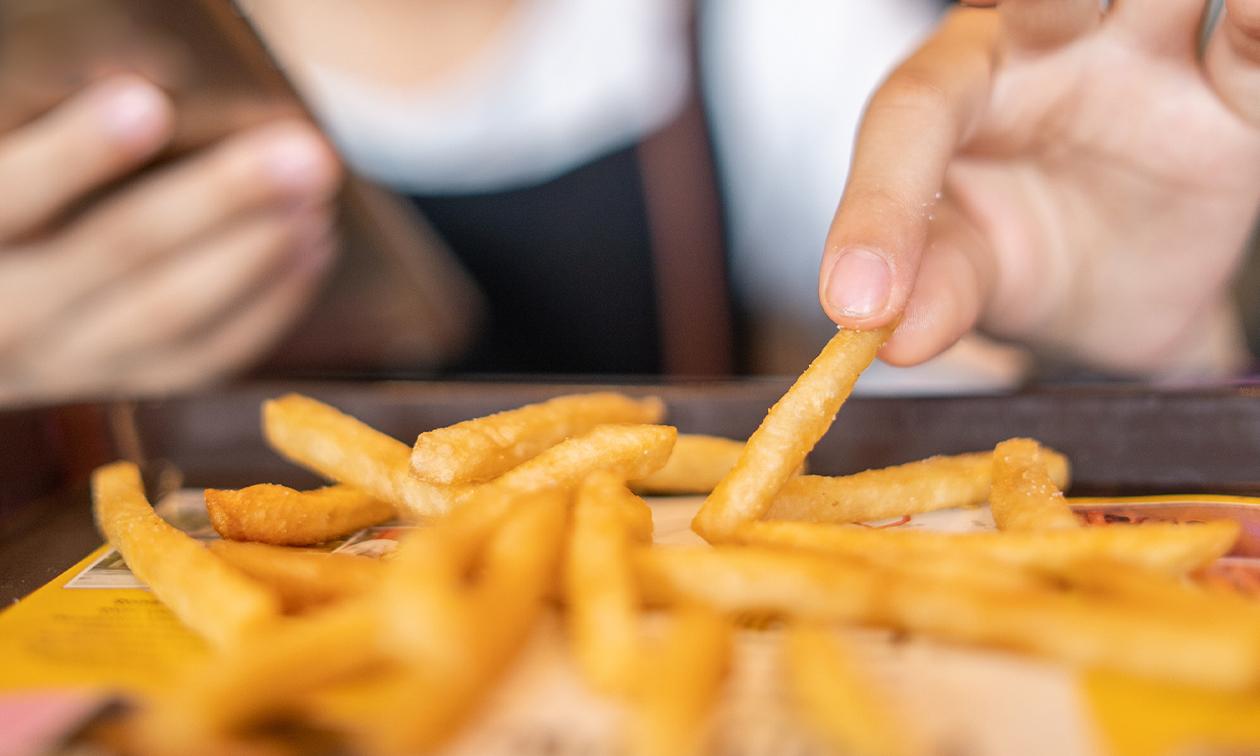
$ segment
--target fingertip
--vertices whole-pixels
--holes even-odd
[[[268,180],[278,188],[299,197],[314,199],[323,198],[334,192],[342,177],[342,167],[334,151],[320,131],[310,123],[302,120],[294,119],[275,122],[262,128],[259,138],[263,169]]]
[[[144,78],[134,74],[118,74],[97,83],[89,90],[87,97],[95,118],[106,136],[112,143],[138,153],[154,151],[169,140],[174,130],[175,115],[172,101],[162,90]]]

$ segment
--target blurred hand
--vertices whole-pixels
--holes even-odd
[[[86,197],[149,161],[174,133],[173,111],[159,89],[134,76],[114,76],[79,93],[34,122],[0,137],[0,293],[0,401],[60,398],[102,392],[149,392],[175,390],[211,380],[248,363],[276,339],[311,297],[333,254],[331,201],[340,175],[334,156],[313,127],[299,121],[278,121],[243,132],[82,205]]]
[[[942,351],[974,326],[1101,369],[1119,372],[1220,372],[1237,368],[1243,351],[1226,292],[1260,205],[1260,0],[1232,0],[1203,57],[1196,50],[1203,0],[1120,0],[1103,16],[1097,0],[1003,0],[996,9],[956,9],[924,46],[894,72],[872,99],[859,134],[851,175],[828,238],[821,271],[820,296],[829,316],[841,325],[868,329],[903,318],[882,356],[895,364],[917,363]]]

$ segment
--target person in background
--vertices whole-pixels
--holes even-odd
[[[728,294],[744,318],[745,369],[795,373],[833,326],[874,327],[902,318],[883,358],[894,364],[920,364],[976,328],[1092,369],[1126,375],[1221,376],[1238,369],[1245,355],[1227,292],[1259,203],[1260,1],[1231,0],[1202,57],[1196,52],[1203,2],[1161,0],[1159,14],[1121,4],[1103,14],[1094,0],[1007,0],[1000,8],[951,10],[927,43],[894,71],[871,99],[851,162],[847,154],[866,93],[941,13],[930,0],[877,3],[798,3],[787,9],[749,0],[703,3],[697,11],[668,0],[507,0],[336,3],[254,0],[243,3],[353,169],[410,196],[486,290],[491,334],[459,367],[470,370],[707,373],[730,371]],[[236,371],[259,359],[297,318],[333,257],[328,230],[339,165],[317,131],[300,121],[280,120],[241,132],[60,223],[62,209],[156,154],[175,127],[160,89],[133,74],[110,76],[0,139],[0,187],[16,199],[0,212],[0,290],[9,304],[0,317],[0,399],[180,389]],[[966,359],[983,379],[1011,380],[1011,363]]]

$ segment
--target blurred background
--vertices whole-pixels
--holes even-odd
[[[0,294],[12,304],[0,320],[0,401],[11,404],[107,395],[181,391],[240,376],[293,378],[655,376],[678,378],[798,373],[834,329],[817,304],[817,274],[823,239],[844,185],[855,128],[868,95],[948,8],[941,0],[770,3],[759,0],[363,0],[354,4],[316,0],[0,0],[0,179],[6,193],[34,196],[0,216]],[[878,366],[862,379],[868,390],[942,393],[1010,388],[1026,380],[1100,378],[975,335],[925,366],[896,371]],[[1240,312],[1255,345],[1260,342],[1259,274],[1253,265],[1239,278]],[[308,119],[336,152],[321,154]],[[144,102],[146,81],[167,99]]]

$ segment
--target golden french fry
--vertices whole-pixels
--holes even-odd
[[[740,523],[760,519],[784,485],[801,466],[809,453],[829,428],[860,374],[873,360],[877,352],[891,332],[891,327],[869,331],[840,330],[782,398],[771,408],[759,427],[749,439],[737,464],[707,498],[692,524],[694,530],[710,542],[728,539]]]
[[[277,714],[299,695],[315,687],[346,677],[371,666],[382,657],[374,632],[379,621],[373,601],[363,598],[341,602],[299,617],[285,619],[272,625],[267,633],[251,634],[216,658],[199,664],[165,695],[154,698],[142,714],[138,728],[142,742],[154,753],[198,753],[205,743],[214,742]]]
[[[447,512],[472,499],[484,495],[511,497],[524,496],[554,489],[571,490],[593,471],[603,470],[622,478],[644,475],[664,465],[677,434],[672,426],[646,425],[601,425],[582,435],[563,441],[488,483],[432,488]]]
[[[325,688],[304,690],[298,707],[317,724],[349,735],[367,751],[383,750],[382,740],[399,739],[410,731],[394,723],[401,701],[434,701],[435,710],[425,716],[443,721],[447,693],[434,688],[448,679],[461,680],[481,663],[483,649],[475,640],[481,636],[474,607],[469,600],[465,580],[480,552],[511,512],[517,500],[490,490],[472,498],[449,514],[403,537],[381,581],[375,605],[380,651],[394,665],[370,670]]]
[[[431,526],[414,530],[400,542],[380,587],[382,602],[382,642],[392,656],[412,666],[445,665],[461,668],[470,663],[464,656],[476,652],[464,641],[472,622],[466,593],[466,578],[486,542],[510,514],[517,498],[503,495],[498,490],[487,490],[475,495],[448,515],[437,520]]]
[[[517,495],[543,491],[555,488],[571,490],[595,470],[605,470],[623,479],[630,479],[645,476],[665,464],[677,437],[677,430],[671,426],[653,425],[601,425],[582,435],[564,441],[484,485]]]
[[[861,668],[854,651],[831,630],[810,623],[796,622],[789,627],[784,642],[788,681],[794,701],[812,727],[840,752],[857,756],[908,756],[922,752],[906,733],[907,724],[894,716],[891,706],[879,693],[870,676]]]
[[[725,619],[709,610],[692,605],[678,608],[671,616],[662,636],[637,662],[638,672],[630,716],[629,752],[635,756],[688,756],[701,753],[706,733],[706,722],[720,690],[731,652],[732,628]]]
[[[579,488],[579,500],[584,496],[588,498],[597,499],[607,502],[623,519],[631,540],[639,543],[650,544],[653,537],[654,525],[651,507],[641,498],[628,489],[624,478],[607,470],[596,470],[586,477]]]
[[[668,460],[662,468],[647,476],[630,482],[631,488],[637,492],[647,494],[708,494],[733,469],[743,452],[745,442],[714,436],[687,434],[680,434]]]
[[[417,476],[428,482],[447,485],[485,482],[502,474],[566,439],[586,433],[602,424],[658,424],[664,416],[664,404],[654,397],[635,399],[612,391],[561,397],[440,428],[420,434],[415,443],[411,458],[412,469]]]
[[[797,618],[881,625],[952,641],[1019,650],[1070,663],[1107,668],[1145,677],[1221,690],[1250,690],[1260,685],[1260,628],[1251,613],[1215,614],[1205,617],[1116,603],[1106,598],[1032,587],[1015,593],[956,581],[933,580],[885,565],[873,566],[822,555],[730,546],[713,548],[676,547],[639,550],[634,557],[645,596],[654,601],[700,602],[728,612],[766,611]]]
[[[570,644],[582,675],[593,689],[608,694],[621,694],[629,688],[639,651],[638,627],[639,603],[635,578],[629,561],[630,537],[627,519],[617,498],[608,496],[610,488],[633,496],[616,477],[608,473],[594,473],[578,488],[574,506],[572,527],[564,576]]]
[[[1079,528],[1081,524],[1068,506],[1061,490],[1051,478],[1046,454],[1038,443],[1030,439],[1015,438],[999,443],[993,453],[993,481],[989,499],[991,512],[998,529],[1006,531],[1070,529]]]
[[[1226,520],[1192,524],[1164,523],[1120,524],[1050,531],[944,533],[896,528],[876,529],[842,524],[762,521],[739,526],[734,541],[750,545],[788,547],[895,564],[901,561],[976,558],[1016,567],[1029,567],[1056,573],[1084,561],[1104,559],[1146,568],[1168,575],[1182,575],[1205,566],[1229,552],[1241,532],[1237,522]]]
[[[790,479],[775,498],[764,518],[770,520],[793,520],[823,522],[864,522],[957,507],[978,506],[989,498],[992,479],[992,452],[978,452],[951,456],[939,456],[892,467],[869,470],[852,475],[835,477],[808,475]],[[1066,458],[1050,449],[1043,449],[1043,459],[1055,484],[1063,489],[1068,484],[1070,467]]]
[[[1113,600],[1197,615],[1202,617],[1217,614],[1227,617],[1237,617],[1239,612],[1250,615],[1260,623],[1260,603],[1230,591],[1201,585],[1186,577],[1173,576],[1109,559],[1094,559],[1070,564],[1055,572],[1055,577],[1077,589],[1098,594]]]
[[[677,433],[669,426],[645,425],[603,425],[577,437],[559,443],[487,484],[446,486],[427,483],[410,474],[409,465],[410,450],[400,442],[323,403],[297,394],[264,403],[264,432],[271,445],[284,456],[331,479],[352,486],[394,505],[399,513],[419,520],[448,512],[473,497],[484,487],[493,486],[508,496],[531,493],[554,487],[573,488],[593,469],[607,469],[627,477],[642,477],[665,464]]]
[[[380,581],[385,565],[376,559],[350,554],[320,552],[251,542],[215,541],[208,545],[210,551],[244,574],[273,590],[278,596],[285,612],[301,612],[315,607],[367,593]]]
[[[336,485],[309,491],[298,491],[288,487],[274,484],[259,484],[236,490],[206,489],[204,495],[210,520],[216,531],[226,540],[251,541],[283,546],[302,546],[322,543],[349,535],[359,530],[391,519],[395,513],[394,506],[350,486]]]
[[[228,646],[276,619],[280,613],[279,601],[273,593],[223,562],[194,539],[170,525],[157,515],[145,496],[139,469],[132,463],[118,462],[96,469],[92,476],[92,488],[97,526],[110,545],[123,557],[131,571],[187,626],[217,646]]]
[[[393,726],[381,732],[385,752],[410,753],[427,750],[445,739],[475,708],[489,686],[500,675],[527,638],[542,607],[542,599],[554,579],[559,562],[567,509],[567,498],[557,490],[518,500],[511,514],[486,545],[482,575],[468,600],[473,606],[471,625],[461,643],[475,647],[471,665],[440,678],[430,677],[428,702],[423,711],[416,711],[415,698],[401,698]],[[419,669],[422,677],[433,673],[435,667],[427,665]]]
[[[403,753],[425,752],[441,742],[469,715],[527,637],[558,562],[567,502],[561,492],[549,492],[515,500],[512,510],[486,544],[481,576],[470,593],[461,596],[468,608],[464,632],[447,651],[450,656],[398,668],[363,684],[349,694],[339,691],[312,696],[306,707],[317,721],[348,733],[364,752]]]
[[[451,506],[451,498],[442,488],[422,482],[411,475],[409,464],[410,447],[321,402],[296,393],[263,403],[263,430],[268,443],[282,456],[333,481],[351,486],[394,506],[399,515],[423,518],[445,513]]]

